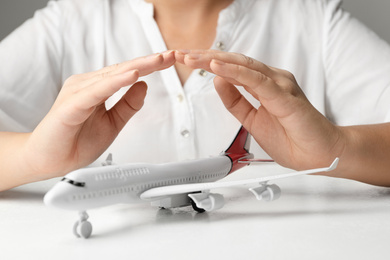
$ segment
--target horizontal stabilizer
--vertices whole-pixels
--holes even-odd
[[[274,160],[270,159],[241,159],[237,162],[240,163],[247,163],[245,164],[252,163],[259,163],[270,162],[274,162]]]
[[[102,162],[102,166],[106,166],[113,165],[113,158],[112,153],[109,153],[109,154],[104,162]]]

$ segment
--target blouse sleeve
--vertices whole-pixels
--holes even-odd
[[[388,43],[381,39],[373,32],[341,8],[341,2],[337,0],[330,0],[327,3],[324,25],[324,42],[323,55],[327,84],[326,96],[327,116],[338,125],[367,124],[385,122],[390,121],[390,48]]]
[[[0,43],[0,61],[2,64],[0,71],[0,131],[12,131],[23,132],[32,131],[41,120],[47,113],[55,100],[61,87],[61,60],[62,51],[61,28],[61,13],[60,2],[49,2],[47,7],[36,12],[33,18],[27,21],[10,35]]]

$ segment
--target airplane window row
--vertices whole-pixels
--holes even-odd
[[[227,170],[224,170],[219,172],[213,173],[202,175],[201,176],[202,179],[211,179],[220,178],[224,177],[227,173]]]
[[[195,176],[182,177],[184,178],[165,180],[161,181],[152,183],[136,185],[127,186],[123,187],[110,189],[102,191],[96,192],[91,192],[83,194],[73,195],[72,198],[74,200],[82,200],[100,197],[105,197],[109,196],[137,191],[142,191],[153,188],[161,186],[175,185],[179,184],[194,183],[198,182],[198,178],[199,177]],[[214,178],[220,178],[225,176],[227,171],[221,171],[219,172],[203,175],[201,173],[200,178],[202,180],[206,180]]]
[[[143,185],[142,188],[143,189],[149,189],[155,187],[164,186],[181,184],[192,183],[197,181],[197,177],[195,176],[190,176],[186,177],[177,179],[163,180],[156,183]]]
[[[127,175],[125,176],[134,175],[138,175],[149,174],[150,172],[148,168],[144,167],[143,168],[129,169],[121,169],[123,174]]]
[[[113,195],[121,194],[130,192],[131,191],[135,191],[140,189],[140,187],[138,186],[127,186],[125,187],[115,188],[97,192],[91,192],[82,194],[74,195],[72,197],[73,200],[82,200],[96,198],[101,197],[105,197]]]
[[[131,176],[136,176],[150,173],[149,169],[145,167],[141,168],[131,169],[121,169],[117,168],[116,171],[109,172],[101,174],[97,174],[95,177],[95,180],[98,181],[102,181],[112,179],[120,179],[127,178]]]

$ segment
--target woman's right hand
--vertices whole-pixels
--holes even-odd
[[[25,172],[30,172],[30,178],[27,182],[40,180],[63,175],[68,172],[87,165],[91,163],[101,155],[115,139],[121,130],[129,120],[143,105],[147,89],[146,82],[137,82],[139,77],[170,67],[175,63],[175,57],[173,51],[168,51],[162,54],[156,54],[139,58],[119,64],[107,67],[97,71],[73,76],[66,81],[54,104],[48,114],[26,140],[21,157],[27,168]],[[111,110],[106,110],[105,101],[120,89],[128,85],[133,85],[117,104]]]

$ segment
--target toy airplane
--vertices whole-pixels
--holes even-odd
[[[87,221],[88,217],[86,210],[119,203],[135,203],[150,202],[154,206],[165,208],[181,207],[191,205],[198,212],[211,211],[222,208],[224,204],[224,197],[220,194],[210,193],[211,189],[253,184],[258,186],[248,189],[254,194],[258,200],[272,201],[280,197],[281,189],[275,184],[269,185],[268,181],[289,177],[333,170],[337,167],[338,157],[329,167],[245,180],[221,182],[214,182],[225,177],[235,171],[253,162],[262,162],[271,160],[259,160],[253,159],[253,155],[249,153],[250,135],[242,126],[237,135],[228,149],[217,157],[181,162],[162,164],[134,164],[112,165],[112,156],[107,157],[104,167],[87,168],[74,171],[68,174],[47,193],[44,198],[45,204],[64,209],[79,211],[80,218],[74,225],[73,232],[78,237],[88,238],[92,232],[92,225]]]

